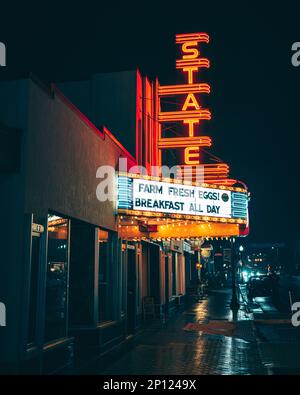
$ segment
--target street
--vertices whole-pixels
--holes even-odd
[[[233,319],[229,306],[231,295],[231,289],[212,291],[208,298],[193,305],[175,318],[171,318],[165,326],[159,320],[146,329],[137,345],[123,356],[100,373],[105,375],[116,374],[131,375],[180,374],[191,374],[195,375],[204,374],[223,374],[228,375],[267,374],[267,370],[261,363],[258,347],[254,334],[250,315],[241,310],[238,315],[238,320],[230,336],[225,325]],[[190,323],[212,324],[204,330],[185,330]]]
[[[0,276],[0,375],[95,376],[99,389],[136,391],[138,376],[171,376],[170,382],[187,374],[195,383],[204,376],[239,376],[273,376],[300,373],[300,233],[296,214],[299,134],[300,50],[296,5],[281,7],[249,3],[246,8],[228,4],[196,3],[193,8],[160,2],[159,8],[152,1],[135,7],[125,3],[117,7],[111,2],[96,2],[95,7],[72,7],[49,13],[5,7],[0,45],[0,205],[2,214]]]
[[[272,304],[269,298],[256,298],[251,305],[242,304],[234,322],[229,306],[231,297],[231,289],[212,290],[208,297],[172,318],[165,324],[159,320],[149,323],[149,327],[144,331],[136,345],[99,373],[103,375],[154,375],[158,374],[183,375],[187,374],[198,375],[246,375],[295,374],[300,372],[300,363],[297,357],[300,351],[300,329],[292,327],[287,314],[280,313]]]
[[[290,311],[290,304],[292,301],[292,303],[300,301],[300,276],[284,275],[286,276],[280,276],[279,287],[279,306],[280,310],[285,311]],[[290,291],[290,295],[289,297],[289,293]],[[291,296],[291,300],[290,299]]]

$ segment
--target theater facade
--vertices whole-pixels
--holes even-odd
[[[143,86],[144,110],[142,121],[146,132],[140,136],[138,125],[136,136],[136,154],[139,166],[126,172],[121,169],[118,173],[118,193],[117,210],[119,217],[119,233],[122,239],[131,244],[149,242],[159,244],[162,251],[159,264],[156,259],[149,259],[150,266],[156,261],[154,271],[160,273],[160,290],[156,293],[155,302],[160,314],[180,302],[185,297],[187,288],[201,277],[201,249],[212,256],[212,250],[206,247],[210,241],[217,239],[226,241],[238,237],[246,236],[249,231],[248,205],[249,193],[244,182],[229,177],[229,165],[209,152],[212,145],[212,139],[202,133],[212,116],[211,111],[205,104],[212,88],[202,77],[202,70],[210,68],[210,61],[205,57],[201,56],[203,47],[209,44],[209,37],[206,33],[176,34],[176,41],[179,51],[179,58],[176,62],[176,68],[179,72],[181,83],[173,85],[160,85],[158,80],[150,84],[146,81]],[[208,260],[204,263],[206,272],[214,272],[214,266],[208,266]],[[190,254],[184,254],[184,248],[188,244]],[[137,102],[141,94],[137,88]],[[169,248],[176,245],[177,249]]]
[[[179,57],[175,64],[182,82],[174,85],[161,85],[158,79],[152,81],[138,70],[94,75],[88,80],[62,83],[46,87],[35,78],[0,83],[0,121],[1,155],[0,179],[3,189],[0,198],[5,226],[0,229],[2,254],[0,266],[0,301],[6,305],[6,326],[1,328],[0,372],[47,373],[90,371],[90,362],[105,364],[106,358],[131,341],[148,319],[171,319],[174,312],[183,307],[188,290],[197,283],[201,271],[215,272],[211,243],[214,239],[225,240],[248,235],[249,229],[248,207],[249,193],[244,183],[229,177],[229,166],[211,153],[212,139],[202,134],[212,115],[206,104],[211,87],[202,77],[202,71],[210,68],[210,61],[201,55],[210,39],[206,33],[176,35]],[[115,199],[99,199],[98,189],[105,178],[103,171],[107,166],[114,171],[111,183]]]

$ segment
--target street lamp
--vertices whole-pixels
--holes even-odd
[[[231,244],[231,259],[232,279],[232,297],[230,305],[230,307],[233,312],[237,312],[238,311],[240,306],[238,300],[236,282],[236,265],[235,246],[235,240],[233,237],[231,240],[230,238]],[[242,247],[243,248],[241,245],[239,249]]]
[[[238,279],[240,279],[241,275],[241,268],[243,265],[242,258],[242,254],[244,250],[244,249],[243,245],[240,245],[239,248],[239,263],[237,271],[238,273]]]

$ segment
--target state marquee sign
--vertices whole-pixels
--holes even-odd
[[[227,218],[231,217],[231,194],[225,191],[200,187],[170,183],[153,181],[149,181],[138,179],[133,179],[133,210],[157,211],[165,213],[175,213],[194,215],[218,216]]]
[[[118,176],[118,209],[136,211],[198,216],[213,217],[228,219],[232,218],[247,219],[248,209],[248,195],[246,191],[238,192],[236,188],[215,187],[215,188],[192,185],[188,185],[162,181],[126,176]]]

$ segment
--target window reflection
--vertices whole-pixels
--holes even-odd
[[[172,252],[172,295],[175,296],[176,296],[177,292],[176,287],[176,280],[177,282],[176,275],[177,257],[175,252]]]
[[[68,278],[68,244],[69,222],[67,219],[56,216],[48,215],[48,247],[47,270],[46,295],[45,328],[45,342],[67,336],[66,335],[67,318]]]
[[[99,322],[107,321],[111,320],[111,306],[112,304],[110,280],[112,275],[111,270],[111,256],[110,252],[111,244],[111,238],[109,232],[99,228]]]
[[[29,308],[28,331],[28,337],[27,341],[28,345],[34,345],[36,338],[36,325],[37,303],[38,284],[39,264],[40,240],[39,234],[32,237],[31,252],[30,277],[30,291]]]

